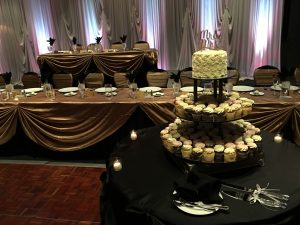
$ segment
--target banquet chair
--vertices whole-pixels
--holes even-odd
[[[300,85],[300,68],[296,68],[294,72],[295,83],[296,85]]]
[[[54,88],[58,89],[68,87],[72,87],[73,81],[72,74],[68,73],[69,74],[55,73],[57,74],[53,74],[52,79],[54,87]]]
[[[0,74],[0,87],[5,87],[5,81],[3,75],[4,74]]]
[[[180,78],[181,85],[182,87],[189,86],[193,86],[194,82],[194,81],[195,80],[191,79],[192,75],[192,67],[188,67],[186,68],[185,68],[179,71],[177,76]]]
[[[169,78],[169,75],[167,71],[160,69],[156,69],[158,70],[149,71],[147,72],[146,77],[148,84],[148,86],[155,86],[164,88],[167,87],[168,82]]]
[[[111,49],[123,50],[123,47],[121,42],[115,42],[111,44]]]
[[[88,88],[96,88],[103,87],[104,81],[104,77],[103,73],[90,73],[86,76],[85,81],[85,87]]]
[[[124,88],[128,87],[128,82],[127,73],[125,72],[116,72],[115,74],[114,72],[114,77],[113,77],[116,87],[120,88]]]
[[[266,66],[259,67],[255,69],[254,73],[254,77],[255,85],[258,86],[269,86],[273,85],[273,80],[280,75],[280,72],[278,68],[273,66],[265,65]]]
[[[28,88],[41,87],[41,80],[39,75],[35,72],[28,72],[23,74],[22,81],[24,88]]]
[[[135,42],[133,48],[136,49],[145,50],[149,50],[150,48],[150,46],[148,42],[144,41],[137,41],[139,42]]]
[[[231,67],[227,67],[228,76],[229,76],[231,77],[227,79],[227,83],[232,83],[230,84],[236,85],[238,84],[240,75],[238,70],[235,68]]]

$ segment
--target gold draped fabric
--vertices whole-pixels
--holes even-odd
[[[120,71],[131,71],[139,69],[145,61],[149,64],[153,65],[153,64],[157,63],[158,55],[156,50],[152,49],[147,51],[136,51],[114,52],[92,53],[82,53],[72,54],[66,53],[44,54],[39,56],[37,60],[40,69],[44,67],[45,64],[49,65],[50,68],[57,73],[62,72],[77,75],[87,70],[91,64],[93,62],[100,71],[112,77],[114,73]]]
[[[36,96],[25,98],[20,98],[18,102],[14,101],[1,102],[0,109],[0,127],[1,133],[0,140],[0,144],[6,143],[15,135],[17,123],[19,123],[27,136],[37,144],[49,149],[57,151],[73,151],[91,146],[111,135],[123,126],[138,107],[156,124],[163,124],[171,122],[175,119],[172,91],[171,89],[164,89],[164,96],[151,99],[145,99],[143,93],[138,92],[137,98],[133,99],[129,97],[127,88],[118,88],[118,95],[109,100],[102,93],[95,93],[92,89],[88,89],[86,93],[87,97],[83,99],[76,95],[72,97],[66,97],[62,94],[56,91],[56,98],[53,102],[46,99],[44,93],[40,92]],[[262,129],[272,132],[279,132],[291,122],[294,135],[294,141],[300,145],[300,94],[294,93],[293,98],[289,99],[280,99],[272,95],[272,92],[264,90],[266,96],[256,97],[250,96],[248,93],[240,94],[246,97],[254,99],[255,103],[251,114],[246,119]]]
[[[17,117],[18,110],[17,112],[18,107],[14,104],[7,104],[3,105],[0,105],[0,145],[1,145],[9,141],[15,134],[16,133],[17,121],[18,115]]]

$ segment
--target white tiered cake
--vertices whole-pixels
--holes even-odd
[[[227,52],[223,50],[205,50],[201,51],[198,51],[194,53],[193,52],[192,61],[192,69],[193,67],[192,76],[194,78],[219,78],[223,77],[228,74],[227,73]]]

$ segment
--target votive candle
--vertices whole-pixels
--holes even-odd
[[[130,134],[131,141],[132,139],[133,141],[137,139],[137,134],[133,129]]]
[[[274,142],[277,143],[281,143],[283,140],[282,136],[280,134],[276,134],[274,137]]]

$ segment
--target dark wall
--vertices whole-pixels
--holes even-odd
[[[300,67],[300,0],[285,0],[284,7],[284,11],[282,29],[282,33],[281,56],[281,71],[286,75],[292,75],[296,67]]]

